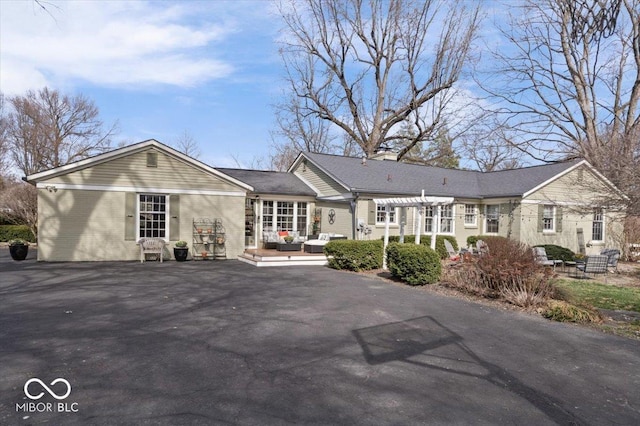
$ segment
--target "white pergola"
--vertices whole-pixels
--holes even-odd
[[[440,206],[452,204],[455,198],[451,197],[438,197],[426,196],[422,195],[418,197],[407,197],[393,198],[373,199],[374,203],[385,207],[385,230],[383,248],[383,269],[387,269],[386,257],[384,254],[388,245],[389,237],[390,211],[397,207],[412,207],[416,208],[416,227],[415,232],[416,234],[415,243],[420,245],[420,241],[422,222],[422,211],[424,206],[436,206],[434,213],[431,239],[430,246],[434,251],[436,246],[436,237],[440,215]],[[402,225],[400,231],[401,241],[404,236],[404,227]]]

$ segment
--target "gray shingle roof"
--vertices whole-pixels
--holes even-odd
[[[579,160],[568,162],[487,173],[473,171],[441,168],[390,161],[368,160],[363,164],[360,158],[311,153],[303,154],[332,177],[351,189],[352,191],[416,196],[424,189],[425,195],[440,196],[453,196],[463,198],[486,198],[506,196],[520,196],[530,190],[576,164]]]
[[[215,168],[219,171],[251,186],[254,188],[255,193],[306,196],[316,196],[317,194],[292,173],[268,171],[222,168]]]

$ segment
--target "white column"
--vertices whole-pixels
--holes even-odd
[[[436,244],[436,238],[437,232],[440,226],[439,220],[440,218],[440,205],[437,205],[435,209],[434,210],[434,215],[432,221],[432,230],[430,246],[435,252]]]
[[[421,237],[421,226],[423,219],[422,213],[423,207],[421,204],[416,207],[416,217],[417,221],[416,226],[416,233],[415,242],[416,244],[420,244]]]
[[[385,230],[383,244],[383,269],[386,270],[387,268],[386,249],[388,245],[389,239],[389,235],[390,213],[390,207],[387,203],[385,206]]]

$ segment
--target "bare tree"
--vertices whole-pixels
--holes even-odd
[[[4,96],[0,91],[0,181],[2,177],[8,175],[9,152],[8,147],[7,133],[8,123],[7,118],[5,114],[5,100]]]
[[[511,15],[510,23],[500,32],[510,44],[493,53],[499,68],[490,72],[496,78],[483,81],[482,85],[494,98],[499,107],[496,111],[504,127],[515,136],[511,141],[513,146],[535,159],[549,161],[567,158],[585,158],[624,191],[633,190],[628,183],[638,182],[640,166],[639,128],[640,120],[640,0],[526,0]],[[637,171],[632,177],[628,171]],[[636,197],[635,206],[640,208]]]
[[[372,0],[304,0],[280,4],[280,10],[286,28],[281,51],[292,96],[298,100],[295,110],[286,112],[295,116],[294,121],[309,122],[324,120],[343,133],[367,155],[371,155],[381,146],[400,140],[407,141],[399,153],[400,159],[420,142],[430,140],[446,121],[447,107],[451,97],[449,92],[459,78],[469,58],[479,19],[479,7],[462,0],[391,0],[384,2]],[[415,133],[410,141],[398,133],[401,124],[408,120],[414,125]]]
[[[18,224],[23,224],[28,225],[35,238],[37,235],[37,189],[32,185],[19,181],[11,180],[5,182],[6,186],[0,193],[0,203],[6,211],[4,212],[3,217],[10,222]]]
[[[115,125],[103,131],[103,122],[98,119],[99,110],[92,101],[82,95],[72,96],[62,95],[56,90],[44,88],[36,92],[28,91],[24,96],[14,96],[7,99],[12,109],[6,116],[7,124],[6,137],[14,164],[26,175],[67,164],[110,149],[110,138],[115,132]]]
[[[520,150],[516,149],[511,141],[512,137],[508,131],[495,120],[488,116],[480,120],[474,125],[472,130],[464,134],[461,138],[462,151],[464,156],[475,166],[471,168],[486,172],[518,168],[523,165],[522,158],[524,155]]]
[[[190,157],[197,159],[201,156],[201,151],[198,143],[191,134],[188,130],[184,130],[182,134],[176,139],[172,145],[175,149]]]

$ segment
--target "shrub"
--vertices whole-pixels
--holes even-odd
[[[489,253],[480,257],[477,261],[463,264],[448,274],[448,281],[453,286],[485,297],[500,298],[516,305],[525,307],[541,305],[554,294],[554,288],[551,282],[552,272],[535,262],[530,250],[527,246],[503,237],[487,237],[483,239],[489,247]]]
[[[0,241],[4,241],[4,242],[16,239],[21,239],[30,242],[35,242],[34,236],[29,227],[25,225],[0,225]]]
[[[575,253],[569,249],[556,245],[546,244],[548,245],[538,245],[533,247],[540,247],[544,248],[548,258],[550,259],[568,261],[575,261]]]
[[[590,323],[588,322],[602,323],[602,316],[595,310],[577,306],[564,301],[553,300],[549,302],[545,308],[540,311],[543,317],[560,322]]]
[[[486,240],[487,238],[491,238],[491,236],[479,235],[472,236],[474,235],[467,237],[466,241],[467,243],[467,247],[475,246],[478,240]]]
[[[387,248],[387,261],[389,269],[392,275],[412,285],[416,285],[431,284],[436,282],[440,279],[441,269],[440,259],[437,253],[430,248],[423,245],[391,243]]]
[[[452,244],[454,250],[458,251],[458,245],[456,240],[454,236],[449,236],[438,235],[436,238],[436,251],[441,259],[445,259],[449,257],[448,253],[444,244],[444,239],[449,240]],[[421,235],[420,244],[424,246],[430,247],[431,241],[431,235]],[[405,235],[404,242],[407,243],[415,243],[416,235]],[[389,242],[399,242],[400,237],[395,235],[393,236],[389,236]]]
[[[345,240],[335,240],[327,243],[324,247],[324,252],[328,259],[329,267],[340,270],[362,271],[382,268],[383,252],[383,246],[382,241],[373,240],[369,241]]]

